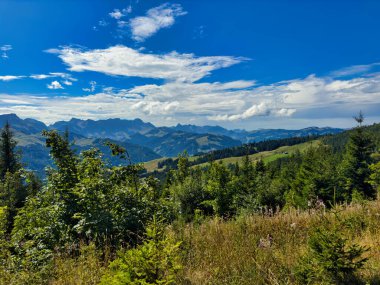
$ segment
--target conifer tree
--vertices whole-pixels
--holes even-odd
[[[7,121],[1,132],[0,149],[0,177],[1,181],[0,186],[0,206],[5,206],[7,210],[7,224],[6,230],[8,234],[12,230],[14,218],[18,208],[23,206],[26,196],[26,189],[23,184],[21,172],[21,165],[18,160],[15,150],[17,144],[14,138],[13,131],[12,133],[10,125]]]
[[[371,171],[369,167],[372,161],[371,155],[373,151],[374,147],[371,137],[367,134],[362,125],[364,117],[361,111],[355,119],[359,125],[353,130],[348,141],[344,158],[342,165],[343,185],[345,195],[350,198],[354,192],[367,198],[375,198],[376,193],[369,181]]]
[[[13,132],[11,130],[10,125],[7,121],[1,133],[0,156],[0,172],[1,178],[3,181],[7,172],[14,173],[19,169],[20,169],[20,165],[17,160],[17,156],[15,152],[15,148],[17,144],[14,138]]]

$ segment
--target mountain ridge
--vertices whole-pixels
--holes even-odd
[[[0,118],[0,124],[10,123],[11,127],[15,132],[15,136],[21,150],[24,154],[24,162],[31,164],[35,168],[41,170],[38,165],[43,165],[49,158],[44,139],[41,134],[42,130],[49,130],[56,129],[62,132],[68,129],[70,134],[70,139],[76,141],[78,151],[88,148],[95,147],[103,149],[103,145],[106,140],[111,140],[129,149],[133,162],[143,162],[162,157],[174,157],[186,150],[190,156],[191,155],[229,148],[251,142],[258,142],[264,140],[313,135],[319,135],[342,132],[343,129],[324,127],[326,128],[310,127],[298,130],[274,129],[265,129],[249,131],[241,129],[229,130],[219,126],[207,126],[185,125],[178,124],[173,127],[157,127],[149,122],[145,122],[140,119],[127,120],[123,119],[85,120],[74,118],[68,121],[60,121],[47,125],[37,120],[28,118],[22,119],[15,114],[2,114]]]

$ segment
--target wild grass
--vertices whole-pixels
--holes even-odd
[[[300,259],[307,251],[307,244],[311,231],[322,224],[336,225],[341,233],[352,242],[368,247],[366,255],[369,259],[365,266],[357,274],[362,283],[357,284],[380,284],[380,200],[353,205],[339,206],[330,211],[316,210],[302,212],[294,210],[272,214],[260,214],[242,215],[232,220],[226,221],[219,218],[213,218],[189,224],[174,224],[167,229],[181,242],[181,257],[183,269],[177,276],[178,284],[194,285],[207,284],[217,285],[222,284],[298,284],[294,274]],[[56,254],[49,272],[44,279],[38,279],[39,275],[30,271],[8,273],[0,270],[0,284],[52,284],[56,285],[71,284],[75,285],[98,284],[106,271],[109,260],[107,253],[96,250],[94,246],[82,246],[81,253],[76,255],[62,254]],[[269,243],[268,237],[272,237]]]
[[[327,214],[322,211],[301,212],[293,211],[276,213],[274,216],[258,215],[242,216],[233,221],[226,222],[220,219],[214,218],[200,225],[192,224],[185,227],[177,232],[179,238],[183,240],[183,245],[186,252],[183,258],[184,270],[181,279],[181,284],[297,284],[294,273],[301,256],[305,254],[307,247],[307,241],[312,230],[324,223],[337,225],[345,237],[354,242],[369,248],[368,254],[369,260],[359,274],[360,279],[369,284],[380,284],[380,201],[370,203],[336,208]],[[274,238],[270,246],[260,246],[260,240],[265,240],[269,235]]]

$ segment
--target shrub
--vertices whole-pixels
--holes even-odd
[[[147,228],[146,239],[142,245],[119,254],[119,257],[110,264],[108,272],[103,276],[101,284],[112,284],[116,285],[121,284],[142,285],[159,284],[164,285],[175,284],[176,274],[181,268],[179,256],[179,249],[180,243],[176,243],[171,236],[164,235],[163,226],[154,221],[152,225]]]
[[[362,255],[369,250],[368,249],[357,244],[349,243],[348,239],[344,238],[339,230],[335,227],[331,229],[325,226],[323,226],[316,229],[312,234],[308,242],[309,248],[308,254],[301,259],[296,274],[299,280],[303,284],[341,284],[339,283],[347,284],[355,281],[355,271],[363,267],[367,259]]]

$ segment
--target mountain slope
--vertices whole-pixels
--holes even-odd
[[[22,162],[25,164],[26,168],[33,170],[42,175],[46,166],[52,165],[51,159],[49,155],[49,149],[45,147],[45,138],[40,134],[26,134],[16,130],[14,130],[15,138],[18,144],[17,148],[21,153]],[[108,147],[103,144],[110,139],[87,138],[73,134],[69,137],[74,140],[73,148],[78,152],[92,148],[98,148],[103,152],[106,159],[113,165],[123,164],[127,162],[121,160],[116,157],[112,157],[111,152]],[[144,162],[162,157],[148,148],[128,142],[122,142],[110,140],[127,149],[133,163]]]
[[[344,129],[326,127],[322,128],[316,127],[311,127],[298,130],[274,129],[261,129],[252,131],[240,130],[242,129],[228,130],[219,126],[207,126],[185,125],[179,124],[171,129],[175,129],[174,130],[200,134],[210,134],[228,136],[236,140],[239,140],[243,143],[257,142],[265,140],[276,139],[305,136],[314,135],[318,135],[333,134],[338,133],[344,131]]]
[[[8,122],[14,130],[17,130],[22,132],[26,134],[30,134],[39,133],[43,130],[48,128],[44,123],[37,120],[31,119],[30,118],[24,119],[19,118],[16,114],[2,114],[4,115],[0,115],[0,127],[2,127]]]
[[[138,133],[144,133],[150,131],[156,127],[150,123],[146,123],[139,119],[129,120],[118,119],[96,120],[82,120],[74,118],[69,121],[60,121],[53,124],[49,126],[51,129],[55,129],[63,131],[67,128],[72,132],[80,134],[87,137],[96,138],[108,138],[122,141],[130,138],[131,135]]]
[[[169,128],[158,128],[144,135],[138,134],[132,136],[131,141],[149,147],[162,156],[166,156],[171,157],[176,156],[186,150],[190,156],[202,152],[207,152],[213,150],[223,149],[229,147],[241,145],[241,142],[226,136],[207,134],[197,134],[178,131],[174,131]]]

